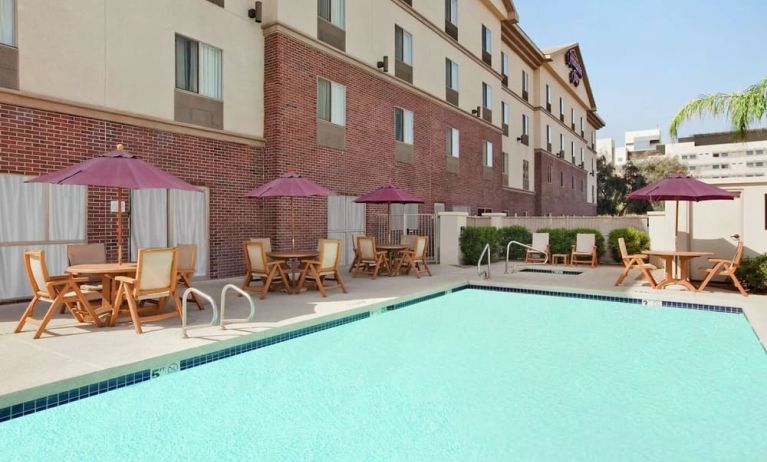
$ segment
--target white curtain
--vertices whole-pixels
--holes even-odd
[[[83,186],[65,185],[49,185],[50,218],[49,223],[49,240],[58,241],[85,240],[85,225],[87,188]]]
[[[453,128],[451,132],[452,136],[452,144],[453,148],[452,153],[453,157],[459,157],[460,153],[460,137],[459,130]]]
[[[458,0],[450,0],[450,15],[449,20],[452,24],[457,26],[458,24]]]
[[[198,192],[175,190],[170,190],[171,232],[170,246],[181,244],[195,244],[197,248],[197,254],[195,276],[204,276],[208,275],[208,222],[208,211],[207,192]]]
[[[15,5],[15,0],[0,0],[0,43],[10,46],[16,46],[16,28]]]
[[[163,189],[146,189],[131,191],[131,207],[130,211],[131,231],[131,257],[135,262],[140,248],[168,247],[168,227],[167,190]]]
[[[199,46],[200,66],[200,87],[199,91],[201,95],[217,99],[222,99],[222,50],[200,42]]]
[[[346,93],[346,87],[335,82],[331,82],[331,122],[336,125],[345,126]]]
[[[413,121],[414,123],[413,112],[405,110],[403,112],[403,129],[404,127],[403,136],[403,141],[408,144],[413,144]]]
[[[331,23],[340,28],[344,30],[345,24],[345,0],[331,0]]]
[[[34,183],[24,183],[29,177],[18,175],[0,175],[0,242],[20,242],[43,241],[46,237],[45,221],[46,217],[46,185]]]
[[[412,35],[408,32],[403,30],[403,61],[404,63],[412,66],[413,62],[413,50],[412,48],[413,44],[412,39]]]
[[[354,253],[353,248],[353,236],[356,234],[364,234],[366,227],[366,205],[353,202],[356,196],[328,196],[328,238],[341,240],[342,253],[340,263],[343,266],[350,264],[353,258]]]
[[[493,147],[492,143],[488,142],[485,142],[485,164],[488,168],[493,166]]]

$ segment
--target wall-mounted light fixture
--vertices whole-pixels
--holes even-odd
[[[475,117],[480,117],[481,111],[481,110],[480,106],[477,106],[476,109],[472,109],[472,115],[477,116]]]
[[[377,62],[377,67],[378,69],[383,71],[384,72],[388,72],[388,56],[384,56],[381,60]]]
[[[255,20],[256,23],[262,23],[262,1],[256,1],[254,7],[248,10],[248,17]]]
[[[522,140],[522,136],[520,136],[516,138],[517,143],[518,142],[521,142]]]

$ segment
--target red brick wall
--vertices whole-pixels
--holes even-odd
[[[596,215],[596,205],[587,203],[588,186],[587,181],[588,172],[573,165],[573,164],[541,150],[536,150],[535,154],[536,172],[536,210],[538,215]],[[548,172],[550,166],[552,173],[551,183],[548,182]],[[564,177],[564,185],[560,187],[560,172]],[[575,188],[571,187],[574,180]]]
[[[245,145],[195,137],[88,118],[7,105],[0,105],[0,173],[39,175],[53,171],[93,157],[113,149],[117,143],[123,143],[129,151],[152,164],[193,184],[209,188],[210,248],[209,272],[212,277],[238,276],[243,270],[242,241],[248,238],[266,234],[266,226],[259,217],[263,215],[263,205],[256,200],[243,198],[244,193],[263,181],[262,161],[263,149]],[[117,199],[114,189],[91,187],[88,193],[87,238],[89,242],[105,242],[111,259],[116,259],[116,215],[109,212],[109,201]],[[124,255],[129,255],[129,219],[124,217]]]
[[[274,33],[265,39],[265,136],[267,140],[265,155],[266,178],[271,178],[290,168],[342,195],[358,195],[391,182],[424,198],[426,202],[419,210],[429,213],[434,202],[445,202],[449,211],[454,204],[491,208],[496,211],[507,210],[511,213],[534,212],[534,196],[502,189],[501,166],[502,133],[471,117],[458,113],[414,92],[378,77],[281,33]],[[342,151],[318,146],[316,140],[316,105],[318,76],[346,85],[346,150]],[[325,236],[327,228],[326,200],[296,200],[300,239],[297,246],[314,246],[318,238]],[[394,160],[394,109],[398,106],[414,112],[414,164],[404,164]],[[446,172],[445,149],[445,130],[448,125],[460,130],[460,174]],[[494,174],[492,180],[482,180],[482,140],[494,143]],[[286,215],[277,212],[274,233],[277,245],[285,245],[288,241]],[[368,214],[386,211],[384,206],[370,207]]]

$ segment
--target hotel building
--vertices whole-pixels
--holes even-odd
[[[111,256],[115,254],[115,193],[111,189],[28,185],[23,180],[96,156],[122,142],[129,151],[205,190],[204,194],[149,190],[130,193],[125,221],[132,249],[194,241],[200,247],[198,274],[221,278],[242,273],[242,241],[253,236],[271,236],[276,247],[288,244],[289,216],[285,201],[246,199],[245,192],[291,169],[337,192],[338,196],[297,201],[298,246],[314,246],[318,238],[368,229],[384,207],[354,204],[357,195],[391,182],[424,198],[426,203],[404,209],[409,213],[452,211],[585,215],[596,213],[595,132],[602,126],[578,43],[541,49],[523,32],[512,0],[163,0],[42,2],[33,0],[0,0],[0,212],[8,226],[0,227],[0,273],[20,272],[23,248],[46,248],[53,271],[62,269],[66,243],[105,242]],[[16,297],[24,291],[23,283],[0,275],[0,299]]]

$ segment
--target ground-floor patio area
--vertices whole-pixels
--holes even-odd
[[[520,271],[526,268],[572,270],[577,268],[512,264],[510,274],[505,274],[503,262],[491,265],[491,278],[485,281],[478,276],[477,267],[432,265],[433,277],[400,276],[396,277],[381,276],[374,280],[367,277],[354,278],[344,272],[348,293],[333,291],[324,299],[314,290],[295,295],[273,292],[264,300],[255,299],[256,312],[254,321],[233,323],[224,330],[211,326],[190,330],[188,339],[183,337],[179,319],[171,319],[143,325],[144,335],[136,335],[131,324],[124,321],[111,328],[100,328],[76,323],[69,314],[57,314],[42,338],[34,341],[32,327],[16,335],[13,330],[26,305],[22,303],[0,306],[0,376],[0,408],[13,404],[133,372],[139,367],[146,369],[162,368],[183,359],[296,329],[345,317],[359,312],[374,311],[399,302],[473,283],[477,283],[576,293],[584,293],[735,307],[741,308],[763,345],[767,348],[767,297],[758,295],[743,297],[734,291],[710,288],[702,294],[674,288],[654,290],[633,274],[619,288],[612,285],[622,268],[617,266],[577,267],[578,275]],[[246,318],[249,312],[248,301],[231,291],[227,300],[226,319]],[[240,284],[240,279],[199,281],[195,286],[219,302],[221,290],[227,283]],[[211,322],[212,310],[208,307],[202,311],[190,303],[188,313],[189,326],[202,326]]]

